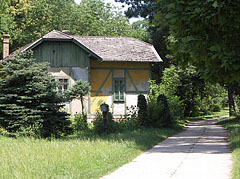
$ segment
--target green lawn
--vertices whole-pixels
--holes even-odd
[[[226,118],[219,121],[219,124],[223,125],[226,129],[230,131],[230,142],[232,151],[233,161],[234,161],[232,174],[232,178],[235,179],[239,179],[240,177],[240,117],[228,117],[230,118]]]
[[[11,138],[0,136],[0,178],[9,179],[17,178],[22,179],[63,178],[79,178],[83,179],[87,178],[98,178],[118,168],[124,164],[129,162],[143,152],[149,149],[169,136],[181,131],[181,128],[177,129],[140,129],[138,130],[105,136],[96,136],[90,131],[81,133],[78,135],[68,137],[60,139],[54,139],[50,140],[44,139],[22,138]],[[214,116],[215,117],[223,115],[223,113],[219,113]],[[201,119],[207,118],[206,116],[202,116]]]
[[[18,138],[18,139],[3,137],[0,136],[0,178],[8,179],[19,178],[17,179],[58,178],[98,178],[109,172],[113,171],[124,164],[129,162],[144,151],[177,132],[177,130],[169,129],[143,129],[121,134],[116,134],[103,137],[99,137],[89,134],[84,134],[63,139],[53,140],[34,139],[28,138]]]

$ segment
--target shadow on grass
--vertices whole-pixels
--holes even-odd
[[[149,149],[164,140],[168,137],[173,135],[181,131],[183,129],[177,128],[170,129],[164,128],[158,128],[160,129],[154,128],[141,128],[143,129],[139,129],[131,131],[126,131],[119,133],[115,133],[111,134],[99,135],[94,134],[94,132],[90,130],[86,131],[83,131],[75,135],[67,137],[59,140],[88,140],[92,141],[101,140],[117,142],[121,143],[127,141],[133,142],[137,145],[140,150],[144,151]]]

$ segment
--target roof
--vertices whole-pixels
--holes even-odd
[[[88,36],[71,36],[59,31],[53,30],[41,38],[25,46],[20,48],[12,53],[7,57],[4,60],[10,59],[15,53],[25,51],[33,48],[38,45],[44,41],[50,41],[54,40],[63,41],[73,41],[74,43],[90,53],[92,55],[102,61],[116,61],[123,62],[121,61],[144,62],[161,62],[162,60],[158,54],[155,49],[151,44],[138,40],[134,38],[126,37],[110,37]]]

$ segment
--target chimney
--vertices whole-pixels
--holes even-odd
[[[9,41],[10,35],[8,34],[4,34],[3,37],[3,59],[8,56],[9,56]]]

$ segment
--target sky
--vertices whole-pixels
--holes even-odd
[[[104,0],[105,3],[110,3],[114,5],[115,6],[122,8],[122,3],[116,3],[115,0]],[[142,19],[140,18],[131,18],[130,21],[130,23],[132,23],[136,21]],[[75,0],[76,3],[80,3],[82,1],[80,0]],[[125,4],[125,8],[122,9],[123,11],[127,9],[126,5]]]

